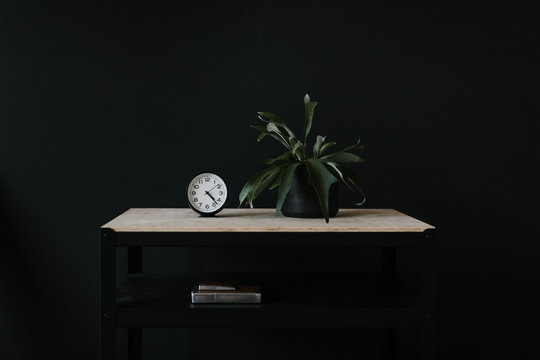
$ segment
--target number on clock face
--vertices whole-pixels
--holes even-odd
[[[192,208],[197,212],[205,214],[206,213],[211,214],[220,210],[224,205],[227,195],[227,188],[224,181],[218,176],[212,173],[204,173],[195,177],[188,186],[187,192],[188,200]]]

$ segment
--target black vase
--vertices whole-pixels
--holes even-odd
[[[287,217],[310,218],[324,218],[316,191],[308,182],[308,176],[306,167],[303,165],[297,167],[296,171],[293,177],[290,190],[287,195],[281,209],[282,214]],[[329,207],[329,217],[335,217],[339,209],[338,198],[338,191],[339,183],[336,182],[330,186],[328,203]]]

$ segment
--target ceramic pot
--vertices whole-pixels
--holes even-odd
[[[286,197],[281,210],[282,214],[287,217],[310,218],[324,218],[316,191],[308,182],[308,176],[306,167],[302,165],[297,168],[292,180],[291,187]],[[338,192],[339,182],[331,185],[329,193],[329,217],[335,217],[339,209],[338,198]]]

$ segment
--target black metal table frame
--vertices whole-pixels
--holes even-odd
[[[226,233],[200,232],[117,232],[108,228],[102,228],[100,234],[100,282],[101,288],[100,299],[100,360],[112,360],[116,358],[116,331],[117,327],[116,294],[116,248],[125,247],[128,253],[127,269],[128,273],[142,272],[142,247],[289,247],[293,246],[306,247],[322,246],[333,247],[380,247],[382,252],[381,270],[384,280],[390,283],[396,279],[396,249],[400,247],[420,247],[421,260],[420,320],[411,324],[404,322],[403,326],[421,326],[421,359],[436,359],[436,256],[435,229],[429,229],[422,232],[302,232],[287,233],[279,232],[230,232]],[[141,360],[142,346],[142,327],[128,327],[128,359],[133,360]],[[383,350],[382,359],[392,359],[396,358],[396,326],[385,326],[384,322],[380,322],[379,326],[384,328]],[[372,318],[373,323],[377,323],[377,314],[362,314]],[[187,324],[181,327],[194,327],[198,325]],[[175,327],[173,323],[168,327]]]

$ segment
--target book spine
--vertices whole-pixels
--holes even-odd
[[[194,291],[191,293],[192,297],[192,303],[253,303],[261,303],[261,293],[230,293],[208,292],[203,293]]]

